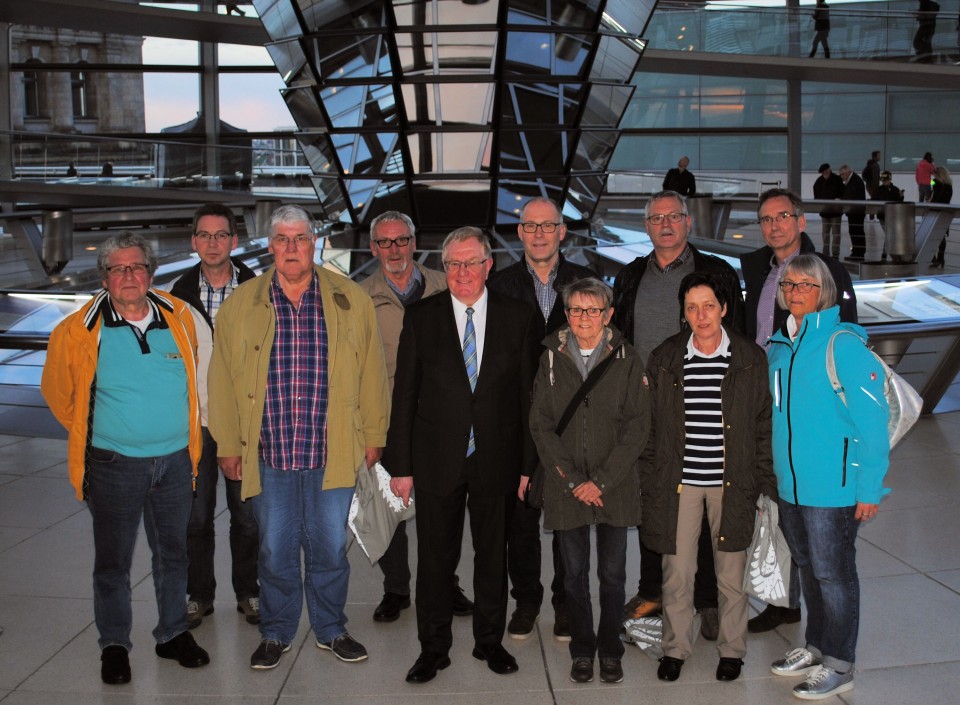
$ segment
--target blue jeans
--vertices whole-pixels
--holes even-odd
[[[187,565],[186,533],[192,499],[192,467],[187,448],[162,457],[132,458],[109,450],[90,448],[87,454],[86,484],[87,504],[93,520],[95,551],[94,580],[94,606],[100,649],[116,644],[131,650],[130,636],[132,621],[130,570],[141,516],[152,555],[152,570],[160,621],[152,632],[158,644],[166,642],[187,630],[186,603]]]
[[[214,566],[215,536],[214,524],[218,481],[221,474],[217,463],[217,444],[205,426],[202,430],[203,449],[198,468],[197,489],[193,500],[187,535],[189,560],[188,593],[193,600],[214,602],[216,585]],[[232,558],[232,584],[237,601],[259,595],[257,568],[259,544],[257,521],[251,503],[241,501],[241,482],[224,479],[227,504],[230,516],[229,540]]]
[[[804,601],[807,607],[806,648],[822,655],[824,665],[841,672],[849,671],[854,665],[859,623],[860,591],[856,565],[855,541],[860,522],[854,519],[856,507],[816,507],[791,504],[781,500],[779,504],[781,526],[796,565],[799,569]]]
[[[589,583],[590,567],[590,544],[591,526],[587,525],[574,529],[556,531],[565,571],[566,604],[570,622],[571,642],[569,647],[571,658],[594,658],[595,654],[602,658],[608,657],[621,658],[624,652],[624,645],[620,638],[625,594],[627,528],[596,524],[597,570],[599,581],[600,622],[595,632]]]
[[[344,633],[347,619],[344,613],[349,581],[350,568],[346,555],[346,522],[354,487],[323,490],[324,470],[316,469],[282,471],[260,462],[262,493],[251,499],[260,530],[259,565],[261,619],[260,628],[261,638],[278,640],[286,644],[292,643],[297,631],[305,591],[309,620],[318,640],[325,643]],[[305,574],[301,576],[301,547],[304,555]]]

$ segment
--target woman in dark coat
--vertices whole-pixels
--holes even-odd
[[[545,477],[543,500],[544,527],[557,533],[565,574],[566,599],[570,620],[571,681],[582,683],[593,681],[595,654],[600,659],[600,680],[613,684],[623,679],[621,660],[624,650],[620,635],[625,594],[627,529],[640,523],[639,455],[647,440],[650,423],[650,402],[642,361],[617,329],[610,327],[612,289],[596,278],[586,278],[565,286],[562,295],[569,325],[548,336],[534,388],[530,426]],[[589,586],[591,526],[596,526],[597,570],[600,581],[600,621],[595,631]],[[559,436],[558,429],[571,401],[595,370],[597,379]]]
[[[663,555],[663,653],[657,677],[674,682],[691,653],[694,633],[693,589],[698,541],[705,510],[714,549],[719,598],[718,681],[738,679],[746,650],[747,597],[742,588],[747,548],[751,542],[758,496],[762,493],[776,500],[777,494],[771,454],[771,404],[766,357],[760,346],[721,325],[728,304],[723,288],[712,274],[694,271],[682,280],[678,294],[688,329],[667,339],[652,353],[646,369],[653,396],[653,433],[642,463],[643,511],[641,534],[645,546]]]

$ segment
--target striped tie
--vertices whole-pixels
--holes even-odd
[[[478,375],[476,339],[475,330],[472,318],[474,312],[473,308],[469,307],[466,309],[467,319],[464,331],[464,336],[462,349],[465,366],[471,387],[471,391],[475,391]],[[476,448],[473,427],[471,426],[468,443],[467,458],[474,453]]]

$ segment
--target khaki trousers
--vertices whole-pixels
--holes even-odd
[[[695,635],[693,629],[694,622],[693,587],[697,563],[697,547],[705,507],[710,528],[717,575],[719,616],[720,625],[717,646],[720,657],[741,658],[746,654],[745,636],[747,631],[748,599],[742,588],[743,577],[746,564],[746,551],[729,552],[717,550],[717,537],[719,533],[722,509],[722,487],[703,488],[690,485],[683,485],[680,493],[675,555],[663,555],[663,652],[667,656],[684,660],[690,656]]]

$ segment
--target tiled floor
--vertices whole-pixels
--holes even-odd
[[[212,655],[211,666],[191,671],[154,656],[150,632],[156,618],[147,542],[138,544],[132,578],[135,584],[133,682],[125,686],[104,686],[100,681],[91,592],[92,545],[90,520],[85,507],[76,501],[66,479],[64,442],[0,435],[0,627],[0,701],[5,705],[56,705],[193,703],[215,705],[323,703],[527,705],[695,704],[726,705],[792,703],[792,680],[771,676],[767,664],[802,639],[802,623],[750,638],[744,674],[736,683],[722,684],[714,680],[716,654],[711,643],[698,642],[679,682],[665,685],[656,679],[654,661],[628,645],[623,684],[571,684],[567,647],[552,638],[552,613],[546,608],[534,639],[504,642],[520,663],[519,674],[497,677],[471,656],[470,619],[456,619],[452,666],[426,686],[408,686],[402,677],[419,652],[412,609],[393,624],[374,624],[370,615],[380,596],[380,572],[355,550],[348,611],[351,632],[370,649],[369,661],[348,665],[317,649],[304,623],[296,643],[275,671],[251,671],[248,658],[258,643],[258,632],[237,614],[230,594],[226,514],[219,516],[217,567],[221,588],[215,612],[193,634]],[[859,559],[862,587],[862,615],[856,689],[830,702],[882,704],[960,704],[960,412],[925,418],[896,452],[887,485],[894,488],[876,519],[861,530]],[[636,583],[638,565],[636,540],[631,536],[628,587]],[[469,587],[471,566],[464,564],[458,572]]]

